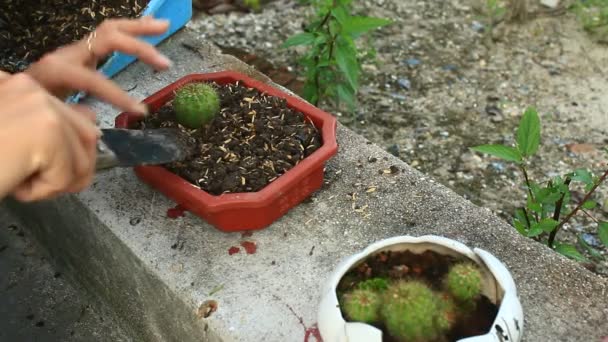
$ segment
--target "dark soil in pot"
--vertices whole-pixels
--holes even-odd
[[[193,130],[185,128],[177,123],[171,101],[150,115],[140,124],[139,128],[177,127],[190,136],[191,142],[197,151],[186,161],[165,165],[169,171],[175,173],[205,191],[213,195],[232,193],[254,192],[260,190],[296,165],[319,148],[322,143],[320,134],[312,123],[303,114],[288,107],[285,99],[265,95],[256,90],[235,84],[216,85],[220,99],[221,111],[211,122],[202,128]]]
[[[125,17],[133,18],[139,16],[150,0],[0,0],[0,70],[13,73],[21,71],[48,52],[52,51],[61,46],[82,39],[104,20],[108,18]]]
[[[341,302],[344,294],[357,287],[359,283],[372,278],[384,278],[390,281],[405,280],[420,280],[434,291],[441,291],[443,286],[443,280],[452,265],[464,261],[471,261],[465,258],[460,259],[430,251],[419,254],[415,254],[409,251],[397,252],[386,251],[373,255],[355,268],[348,272],[340,281],[337,292]],[[476,301],[474,310],[468,315],[457,320],[451,329],[441,338],[436,340],[436,342],[456,341],[463,338],[486,334],[490,331],[493,322],[498,312],[498,306],[493,303],[485,296],[480,296]],[[383,342],[403,342],[390,336],[383,324],[375,324],[378,328],[383,330]]]

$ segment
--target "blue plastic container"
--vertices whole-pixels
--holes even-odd
[[[160,36],[150,36],[142,37],[142,39],[154,45],[157,45],[183,27],[192,18],[192,0],[151,0],[143,11],[142,15],[147,16],[152,16],[159,19],[166,19],[170,21],[170,26],[167,32]],[[98,70],[109,78],[121,71],[137,59],[133,56],[120,53],[114,53],[109,58]],[[79,101],[86,95],[83,93],[79,93],[68,99],[68,102],[74,103]]]

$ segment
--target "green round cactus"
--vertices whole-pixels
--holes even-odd
[[[445,279],[445,285],[447,292],[453,296],[453,298],[460,302],[469,303],[473,302],[481,294],[482,280],[482,276],[478,267],[472,263],[468,262],[464,263],[460,263],[452,266]]]
[[[390,286],[383,294],[383,305],[380,311],[387,330],[392,336],[400,341],[430,341],[438,338],[449,328],[440,319],[442,306],[440,303],[440,297],[422,282],[414,281],[400,281]]]
[[[211,121],[220,110],[220,101],[216,90],[212,85],[205,83],[191,83],[180,88],[176,91],[173,103],[173,108],[175,112],[178,123],[186,127],[193,129],[199,128]]]
[[[446,331],[450,329],[454,324],[458,318],[459,310],[452,298],[449,294],[441,293],[439,296],[439,315],[437,318],[437,325],[441,330]]]
[[[378,292],[382,292],[388,288],[389,284],[388,280],[386,278],[382,278],[376,277],[378,278],[371,278],[361,282],[357,285],[357,288],[360,289],[370,290]]]
[[[358,322],[371,323],[380,322],[379,310],[382,303],[380,295],[371,290],[365,289],[356,289],[351,292],[344,295],[342,309],[349,320]]]

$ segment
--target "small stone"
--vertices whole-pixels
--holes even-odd
[[[405,78],[401,78],[397,80],[398,85],[402,88],[405,89],[409,90],[411,87],[411,83],[409,79]]]
[[[375,65],[371,64],[363,64],[362,67],[363,71],[368,72],[374,72],[378,71],[377,67]]]
[[[580,144],[570,144],[566,145],[567,149],[571,152],[575,154],[585,154],[595,152],[596,150],[594,146],[590,144],[584,143]]]
[[[462,164],[462,168],[467,171],[473,171],[471,170],[481,169],[483,166],[483,159],[479,156],[475,154],[471,153],[465,153],[460,157]]]
[[[389,99],[381,99],[378,103],[379,106],[386,108],[390,108],[392,104],[392,101]]]
[[[439,135],[442,137],[446,138],[450,136],[450,133],[447,131],[441,131],[440,130]]]
[[[606,213],[608,213],[608,197],[604,202],[602,206],[602,210]]]
[[[584,233],[580,235],[582,236],[581,237],[584,242],[593,247],[600,247],[600,243],[598,239],[594,236],[588,233]]]
[[[388,152],[397,157],[399,157],[400,154],[398,145],[394,144],[390,146],[387,149]]]
[[[474,31],[479,32],[483,32],[485,29],[484,25],[478,21],[473,21],[471,25],[471,27]]]
[[[421,61],[415,58],[410,58],[404,61],[406,65],[411,66],[409,67],[414,67],[419,65],[420,63],[421,65]]]
[[[391,93],[390,96],[394,99],[400,101],[404,101],[408,98],[406,96],[399,94],[395,93]]]
[[[489,105],[486,106],[485,111],[488,115],[493,116],[502,116],[502,110],[497,106],[493,104]]]
[[[494,170],[500,173],[504,172],[506,168],[504,163],[500,162],[491,162],[490,165]]]
[[[557,8],[557,7],[559,4],[559,0],[541,0],[540,2],[542,5],[552,9]]]
[[[459,68],[455,65],[451,64],[448,64],[444,66],[441,68],[445,71],[455,71]]]
[[[130,221],[129,221],[131,226],[134,226],[140,223],[141,222],[141,218],[137,217],[130,219]]]

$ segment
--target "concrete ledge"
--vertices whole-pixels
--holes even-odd
[[[391,236],[437,234],[488,250],[504,261],[514,275],[524,308],[526,341],[597,341],[608,333],[608,282],[542,246],[517,234],[514,229],[485,210],[477,207],[342,126],[338,128],[340,152],[327,166],[327,186],[270,227],[249,237],[219,232],[196,217],[168,219],[165,212],[174,204],[139,181],[131,170],[112,170],[98,175],[92,188],[84,193],[48,202],[26,205],[10,202],[10,206],[28,223],[59,263],[67,267],[86,287],[113,307],[131,330],[145,341],[302,341],[315,322],[321,284],[340,260],[373,242]],[[160,47],[177,64],[170,73],[154,74],[138,63],[115,79],[135,96],[143,98],[185,74],[233,69],[256,73],[240,62],[222,55],[213,47],[192,42],[192,36],[185,30]],[[92,102],[104,126],[111,126],[117,112],[105,104]],[[254,254],[229,254],[228,249],[244,240],[255,241],[259,250]],[[200,305],[208,300],[217,300],[219,309],[207,318],[196,317]],[[183,48],[184,41],[199,48]],[[375,192],[366,192],[373,185]],[[395,173],[383,173],[392,168]]]

